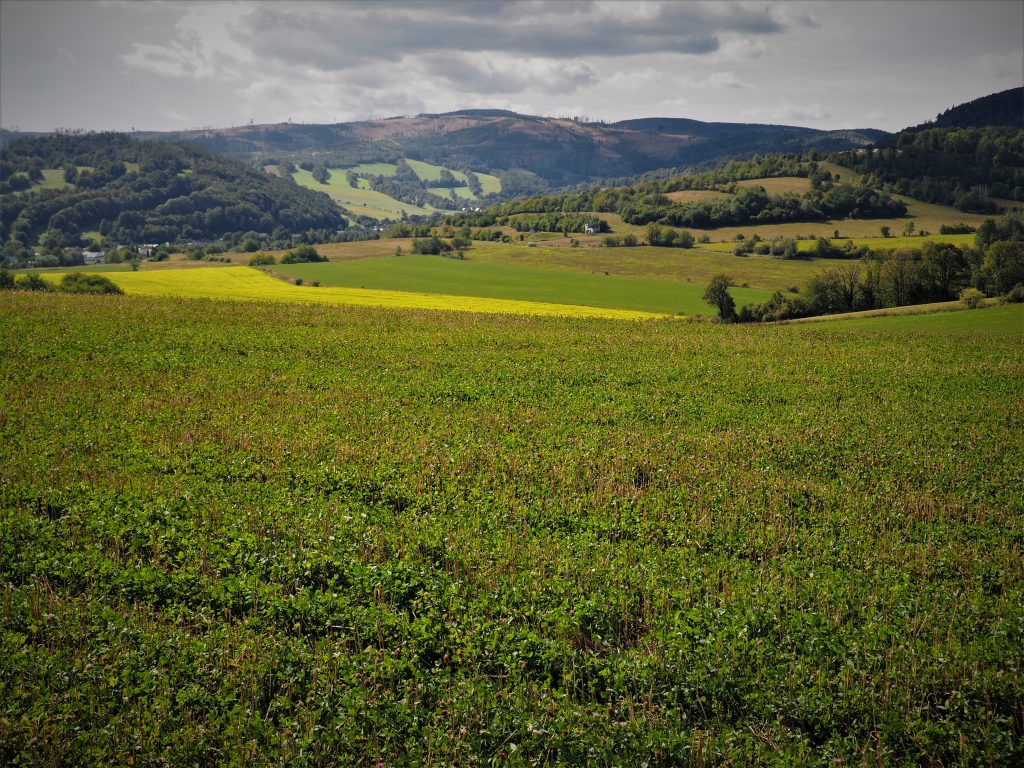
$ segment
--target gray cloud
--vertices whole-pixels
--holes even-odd
[[[769,5],[757,8],[683,3],[665,3],[649,6],[650,13],[624,11],[629,4],[557,3],[505,3],[494,7],[492,14],[482,12],[492,4],[405,3],[364,6],[258,6],[238,22],[235,32],[236,40],[258,40],[261,53],[289,64],[313,66],[323,69],[346,69],[363,60],[394,61],[409,55],[450,52],[497,53],[570,59],[588,56],[631,56],[661,52],[698,55],[717,51],[721,33],[760,35],[781,33],[784,28]]]
[[[507,0],[500,2],[433,0],[382,0],[372,3],[307,1],[163,2],[0,0],[0,124],[38,130],[57,127],[169,129],[280,121],[327,122],[475,107],[495,107],[539,114],[579,113],[610,120],[659,115],[719,121],[757,120],[792,122],[824,128],[913,125],[959,102],[1021,84],[1024,3],[977,0],[923,0],[913,3],[825,1],[701,2],[586,0]]]

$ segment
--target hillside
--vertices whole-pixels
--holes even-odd
[[[407,157],[462,170],[480,170],[501,175],[507,195],[611,177],[635,176],[655,169],[712,165],[733,158],[773,152],[833,151],[869,145],[886,134],[876,130],[825,131],[791,126],[706,122],[667,118],[653,118],[606,124],[518,114],[501,110],[465,110],[453,112],[328,125],[275,124],[200,131],[141,134],[147,138],[186,140],[227,155],[254,160],[319,161],[334,168]]]
[[[346,226],[339,207],[326,195],[308,190],[237,160],[225,159],[192,144],[138,141],[122,134],[60,134],[33,138],[21,138],[0,150],[0,242],[23,248],[37,243],[43,232],[50,247],[78,246],[86,232],[92,231],[120,243],[219,239],[228,234],[319,231],[320,236]]]
[[[975,127],[1009,125],[1024,129],[1024,86],[985,96],[951,108],[938,115],[934,122],[924,124],[917,128],[938,127],[942,128],[957,127]]]
[[[909,195],[927,202],[955,206],[965,212],[995,213],[1009,201],[1024,202],[1024,88],[1016,88],[987,96],[952,108],[937,116],[934,121],[911,127],[883,139],[871,150],[856,149],[837,153],[832,159],[865,177],[866,183],[895,193]]]

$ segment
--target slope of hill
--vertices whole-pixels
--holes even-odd
[[[938,115],[933,123],[918,127],[975,127],[1009,125],[1024,129],[1024,87],[1018,87],[980,98],[951,108]]]
[[[219,238],[228,233],[322,230],[334,231],[346,225],[339,208],[327,195],[308,190],[237,160],[228,160],[194,145],[138,141],[121,134],[62,134],[17,140],[0,150],[0,235],[0,242],[23,247],[35,244],[45,231],[47,246],[78,246],[84,231],[95,230],[120,242],[156,242]]]
[[[978,99],[950,109],[937,116],[935,121],[911,127],[883,139],[871,151],[855,150],[839,153],[834,160],[864,176],[867,183],[896,193],[909,195],[927,202],[953,205],[964,211],[995,213],[1007,200],[1024,202],[1024,88],[1015,88]]]
[[[501,110],[465,110],[454,112],[329,125],[275,124],[189,132],[143,134],[148,138],[187,140],[218,152],[253,160],[316,160],[338,168],[368,162],[408,157],[459,169],[484,170],[502,175],[506,195],[618,176],[634,176],[660,168],[706,166],[759,153],[798,152],[813,149],[831,151],[866,146],[886,135],[877,129],[826,131],[791,126],[700,122],[692,119],[653,118],[608,124],[518,114]]]

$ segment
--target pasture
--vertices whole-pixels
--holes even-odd
[[[732,254],[732,245],[719,251],[708,250],[708,246],[702,245],[691,249],[659,248],[644,246],[630,248],[597,246],[571,248],[564,243],[556,245],[540,244],[530,248],[521,243],[510,244],[478,242],[466,253],[468,258],[478,261],[599,275],[674,281],[704,285],[716,274],[727,274],[740,286],[771,291],[802,285],[811,275],[828,267],[840,266],[848,261],[834,259],[788,260],[757,256],[737,257]]]
[[[764,327],[471,314],[269,302],[238,303],[140,296],[100,297],[6,292],[0,296],[0,531],[0,757],[12,766],[144,764],[327,765],[1015,765],[1024,757],[1024,484],[1024,336],[898,328],[901,318]],[[956,313],[973,321],[1004,308]]]
[[[586,306],[633,310],[666,314],[713,314],[714,310],[702,300],[704,284],[679,281],[643,279],[547,269],[516,264],[465,260],[426,255],[409,255],[398,257],[273,266],[272,271],[294,278],[302,277],[305,282],[318,281],[324,286],[377,289]],[[768,300],[770,291],[737,287],[732,292],[738,306]]]
[[[359,187],[352,187],[344,170],[336,169],[329,170],[328,184],[323,184],[312,178],[311,172],[299,168],[293,175],[294,180],[301,186],[327,193],[342,206],[356,216],[363,215],[378,219],[400,219],[403,212],[409,215],[428,215],[434,210],[401,202],[385,194],[369,189],[365,179],[359,179]]]

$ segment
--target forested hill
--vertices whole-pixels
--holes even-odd
[[[951,108],[938,115],[934,122],[916,127],[920,129],[931,127],[948,128],[957,128],[995,126],[1013,126],[1024,129],[1024,87],[1018,87],[980,98]]]
[[[659,169],[718,165],[731,159],[771,153],[800,153],[814,149],[825,152],[871,145],[885,134],[875,130],[826,131],[792,126],[707,122],[666,118],[625,121],[611,124],[517,114],[501,110],[464,110],[455,112],[326,125],[288,123],[162,134],[143,134],[148,138],[187,140],[224,154],[257,162],[313,160],[334,167],[349,167],[363,162],[390,161],[406,157],[457,169],[484,171],[501,176],[504,187],[513,193],[637,175]]]
[[[116,242],[133,243],[218,239],[229,233],[296,233],[314,230],[333,232],[346,225],[340,209],[327,195],[299,187],[289,180],[270,175],[244,162],[220,157],[205,149],[187,144],[136,140],[122,134],[60,134],[18,139],[0,150],[0,243],[15,248],[36,244],[42,236],[42,244],[56,247],[79,246],[84,232],[94,231]]]
[[[871,150],[853,150],[836,154],[835,160],[863,175],[867,184],[930,202],[953,205],[962,210],[983,213],[996,213],[1005,200],[1024,201],[1024,88],[1016,88],[956,106],[938,115],[935,121],[912,127],[884,139]]]

